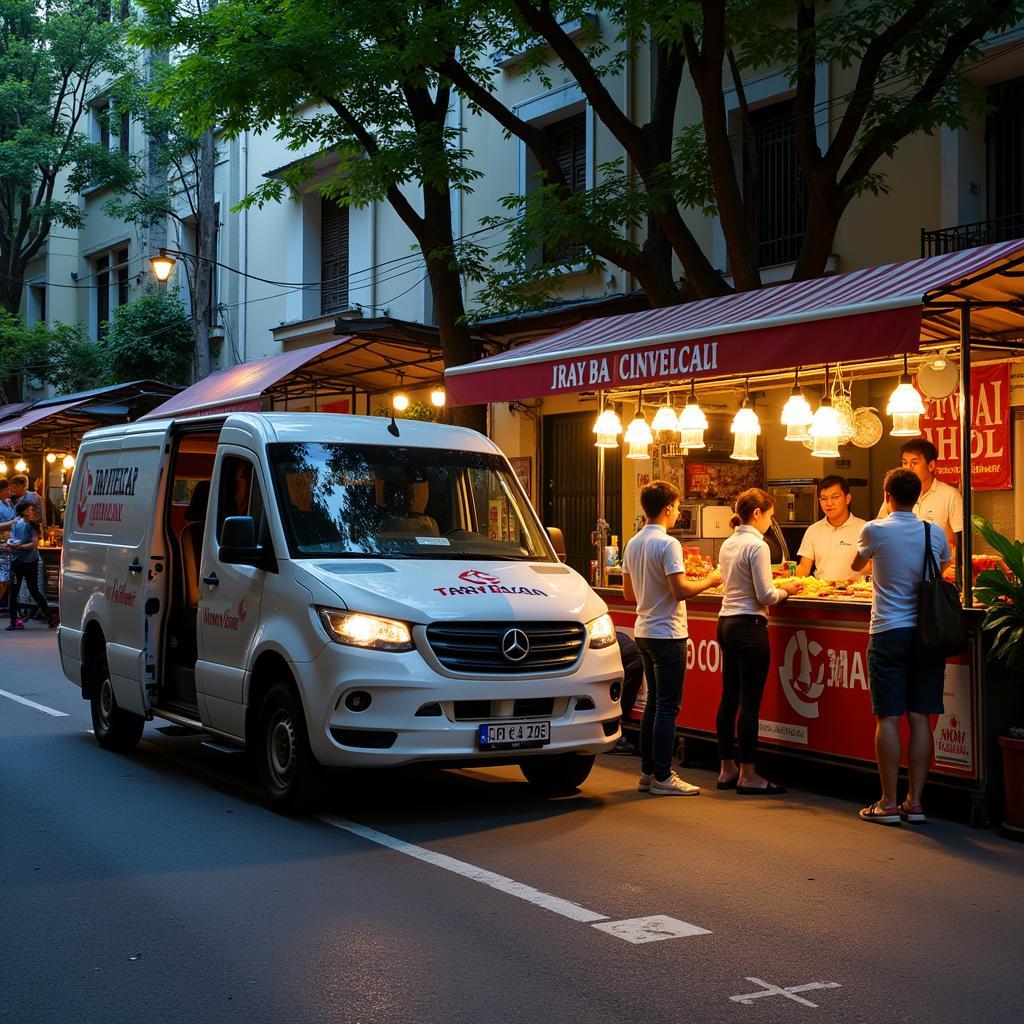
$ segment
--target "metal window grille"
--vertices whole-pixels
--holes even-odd
[[[327,314],[348,308],[349,242],[349,210],[330,199],[322,198],[321,203],[321,314]]]
[[[567,184],[570,194],[575,194],[586,189],[586,128],[585,115],[580,113],[546,126],[543,130],[547,144],[551,149]],[[580,248],[578,244],[563,242],[553,246],[545,243],[542,259],[546,262],[562,261],[571,262]]]
[[[798,257],[806,228],[807,212],[807,195],[796,151],[792,100],[787,100],[751,111],[755,151],[753,160],[745,159],[744,192],[748,203],[754,203],[759,266],[769,266],[795,261]]]

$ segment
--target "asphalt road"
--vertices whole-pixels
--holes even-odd
[[[62,713],[61,718],[0,695],[0,1021],[18,1022],[390,1022],[777,1022],[1020,1021],[1024,990],[1019,958],[1024,931],[1024,846],[953,822],[889,829],[860,823],[853,803],[798,791],[776,802],[716,792],[709,772],[685,773],[707,789],[698,798],[655,798],[636,793],[636,759],[605,756],[579,795],[548,801],[533,796],[514,769],[357,774],[339,779],[324,819],[284,819],[264,809],[245,760],[148,727],[139,751],[127,757],[100,751],[90,734],[88,706],[61,674],[53,635],[34,622],[24,634],[0,635],[0,689]],[[626,922],[654,917],[654,940],[636,944],[621,935]]]

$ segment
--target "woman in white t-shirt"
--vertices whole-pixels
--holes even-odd
[[[734,789],[744,795],[777,795],[785,792],[785,787],[769,782],[757,773],[755,764],[760,706],[770,666],[770,651],[767,614],[769,605],[778,604],[803,586],[798,579],[772,580],[769,548],[763,537],[771,527],[774,504],[770,494],[759,488],[751,488],[739,494],[732,523],[735,532],[723,542],[719,553],[724,593],[717,634],[722,653],[722,694],[716,721],[721,766],[717,789]],[[739,737],[739,757],[737,761],[735,737]]]

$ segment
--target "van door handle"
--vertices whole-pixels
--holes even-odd
[[[143,567],[137,557],[128,565],[128,571],[133,574],[139,574],[143,572]]]
[[[211,573],[211,574],[203,577],[202,582],[209,586],[214,587],[219,585],[219,579],[215,573]]]

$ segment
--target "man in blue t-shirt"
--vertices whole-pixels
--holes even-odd
[[[918,587],[923,578],[926,534],[942,571],[951,563],[950,547],[943,529],[919,520],[913,510],[920,496],[921,480],[907,468],[888,471],[883,484],[888,517],[867,523],[860,532],[853,571],[862,571],[871,563],[873,590],[868,657],[868,674],[876,725],[875,745],[882,790],[880,799],[859,812],[862,820],[881,824],[922,823],[926,820],[920,800],[932,759],[933,739],[930,716],[943,712],[944,659],[922,660],[915,652]],[[905,713],[910,723],[910,738],[908,746],[909,790],[904,804],[897,804],[897,789],[901,750],[898,722]]]

